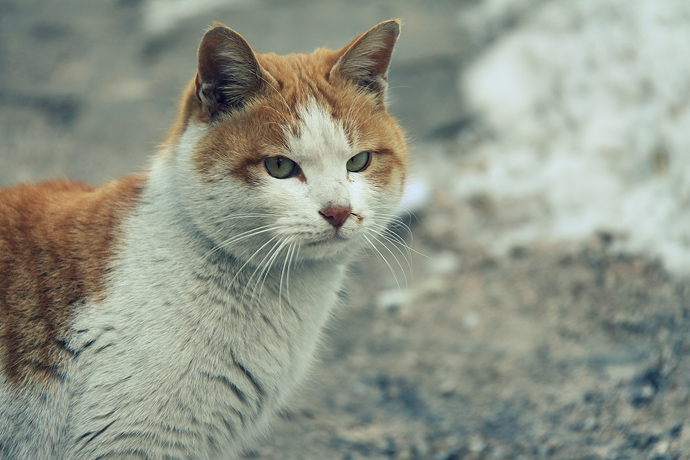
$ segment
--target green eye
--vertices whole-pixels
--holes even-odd
[[[351,172],[360,172],[368,167],[371,159],[371,152],[365,151],[361,152],[349,159],[346,165],[347,170]]]
[[[285,157],[278,156],[274,157],[268,157],[263,161],[266,169],[270,175],[276,178],[281,179],[289,178],[295,175],[300,169],[294,161]]]

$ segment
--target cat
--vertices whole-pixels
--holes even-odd
[[[2,459],[200,459],[237,458],[248,443],[264,432],[270,419],[305,377],[329,314],[335,305],[349,261],[385,231],[394,216],[405,185],[408,156],[404,131],[386,109],[387,71],[400,28],[398,19],[379,24],[338,51],[319,49],[308,55],[256,54],[239,34],[219,23],[206,32],[199,46],[197,74],[184,91],[177,120],[146,172],[96,188],[77,182],[55,181],[0,190],[0,454]]]

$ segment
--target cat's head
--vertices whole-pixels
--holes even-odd
[[[407,152],[403,131],[386,110],[387,73],[393,49],[399,34],[400,22],[393,20],[379,24],[338,51],[319,49],[308,55],[256,54],[239,34],[219,23],[205,34],[199,47],[197,75],[186,91],[177,125],[171,133],[166,160],[184,172],[180,177],[182,199],[198,227],[220,248],[246,260],[256,253],[299,253],[299,257],[315,259],[342,255],[367,244],[381,234],[393,215],[404,188],[407,164]]]

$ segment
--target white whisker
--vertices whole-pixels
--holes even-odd
[[[294,123],[295,118],[293,113],[289,105],[282,94],[269,82],[264,78],[260,75],[258,75],[261,80],[262,80],[278,94],[288,111]],[[286,121],[287,123],[287,118]]]
[[[225,215],[218,218],[216,222],[224,223],[231,220],[246,219],[253,219],[262,218],[275,217],[273,218],[281,217],[281,215],[276,213],[267,213],[269,212],[260,213],[236,214],[230,213]]]
[[[281,112],[274,108],[266,105],[262,105],[264,106],[259,106],[259,107],[268,109],[273,111],[283,118],[284,121],[289,124],[290,122]]]
[[[220,243],[215,246],[205,254],[205,258],[220,250],[226,248],[232,244],[245,239],[261,234],[275,230],[280,228],[279,226],[271,225],[267,225],[248,230],[232,237]]]
[[[289,271],[290,265],[296,244],[295,242],[291,241],[285,257],[281,271],[279,286],[278,304],[279,312],[281,316],[281,323],[282,321],[282,313],[283,291],[283,281],[285,276],[285,286],[288,304],[290,303],[289,292]]]
[[[277,239],[279,237],[275,236],[274,236],[266,242],[260,247],[249,257],[235,274],[231,281],[230,280],[230,285],[233,285],[235,281],[248,263],[265,247],[273,241]],[[251,281],[251,276],[250,279]]]
[[[292,263],[293,259],[294,259],[296,266],[298,259],[299,261],[299,256],[300,246],[296,244],[296,251],[293,252],[290,257],[290,261],[288,265],[288,269],[286,277],[286,292],[288,303],[289,304],[291,303],[290,296],[289,283],[290,285],[290,267]]]
[[[359,131],[362,126],[363,125],[370,120],[378,115],[378,113],[374,113],[374,114],[367,118],[363,121],[359,123],[355,129],[355,131]]]
[[[407,243],[403,237],[391,229],[390,227],[375,223],[371,226],[385,232],[386,236],[389,238],[393,238],[399,245],[404,246],[406,250],[409,254],[413,253],[428,259],[431,259],[431,257],[423,253],[412,248],[409,243]],[[403,227],[410,236],[410,239],[412,239],[412,234],[410,229],[406,224],[401,224],[397,227]]]
[[[386,228],[378,229],[374,226],[368,230],[381,238],[393,245],[393,246],[400,254],[405,260],[407,264],[408,268],[412,269],[411,260],[411,254],[410,247],[397,235],[391,232]],[[406,254],[400,247],[402,246],[406,250]],[[388,235],[394,235],[396,238],[392,237]],[[390,234],[385,234],[388,232]]]
[[[381,258],[388,267],[398,287],[398,289],[401,289],[401,287],[397,277],[393,268],[387,260],[376,246],[366,235],[362,235],[364,239],[368,242],[370,246]],[[407,282],[406,285],[407,287]]]
[[[390,224],[390,227],[397,228],[402,228],[409,236],[411,241],[413,239],[413,235],[411,229],[399,215],[395,214],[380,214],[379,217],[388,220]],[[413,215],[410,211],[406,211],[412,216]]]
[[[380,245],[386,249],[391,256],[395,261],[401,271],[406,288],[408,287],[408,283],[406,273],[405,275],[405,270],[400,262],[398,258],[392,250],[378,238],[375,239],[383,244]],[[401,250],[394,245],[406,261],[409,266],[411,266],[409,260]],[[382,234],[374,230],[370,229],[371,232],[381,237],[385,238]],[[393,272],[392,266],[391,267],[386,260],[386,263]],[[380,255],[385,259],[379,250]],[[397,277],[396,280],[397,283]]]
[[[256,289],[267,266],[270,260],[269,258],[273,256],[277,246],[278,247],[281,246],[284,242],[277,236],[273,239],[277,239],[276,243],[273,245],[259,262],[247,281],[242,295],[244,297],[255,275],[259,272],[259,274],[254,284],[254,289],[253,289],[251,298],[253,301]]]
[[[353,115],[352,110],[359,99],[366,94],[366,91],[360,90],[356,95],[351,104],[345,119],[344,125],[348,125],[352,123],[364,105],[365,100],[359,106]]]
[[[264,287],[266,280],[273,265],[278,256],[288,242],[287,240],[282,240],[280,245],[274,252],[270,259],[266,262],[265,267],[263,271],[263,278],[261,281],[261,284],[259,288],[258,295],[260,297]],[[252,294],[252,298],[256,297],[255,296],[257,286],[255,285],[254,290]],[[261,279],[261,273],[259,278]]]
[[[292,252],[294,251],[295,243],[291,242],[285,257],[281,271],[279,287],[279,300],[283,301],[282,300],[282,289],[284,276],[286,275],[286,269],[288,266],[291,256]],[[288,287],[286,283],[286,291]]]

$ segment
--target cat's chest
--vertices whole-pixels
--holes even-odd
[[[211,263],[199,256],[199,252],[183,246],[174,246],[174,238],[167,249],[148,252],[156,255],[142,261],[139,256],[146,250],[135,243],[129,251],[124,251],[104,299],[87,307],[74,321],[75,343],[89,343],[88,350],[103,348],[99,354],[111,347],[119,352],[139,356],[139,362],[149,369],[159,363],[172,367],[212,367],[233,354],[262,366],[264,361],[273,361],[265,367],[276,373],[282,368],[297,366],[309,353],[334,303],[342,274],[341,269],[305,268],[291,271],[289,284],[283,267],[279,265],[266,270],[240,261],[227,260],[222,263]]]
[[[117,445],[121,433],[137,431],[141,443],[164,446],[175,441],[171,434],[179,430],[190,435],[185,445],[203,450],[211,447],[210,438],[218,445],[236,443],[237,433],[251,433],[261,428],[267,418],[285,399],[306,373],[322,328],[335,302],[343,270],[338,267],[300,267],[291,271],[289,285],[281,265],[261,273],[251,266],[228,259],[222,263],[210,264],[188,238],[162,230],[156,235],[167,244],[148,244],[145,236],[134,232],[124,243],[104,298],[85,307],[75,318],[71,345],[77,354],[71,378],[74,389],[72,429],[77,438],[95,427],[110,426],[100,437]],[[142,234],[152,231],[147,222],[141,222]]]

